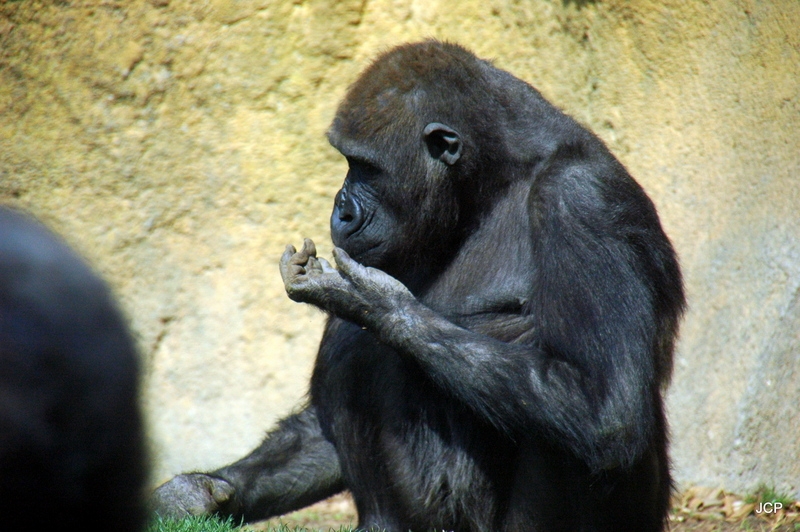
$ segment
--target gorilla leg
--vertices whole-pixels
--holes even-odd
[[[339,460],[333,445],[323,437],[314,407],[310,407],[281,421],[260,446],[239,461],[209,473],[192,473],[179,475],[155,490],[152,501],[154,510],[161,516],[178,517],[195,514],[219,513],[244,518],[251,522],[290,512],[331,496],[343,490]]]

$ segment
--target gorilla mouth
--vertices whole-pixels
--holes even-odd
[[[381,249],[385,243],[379,240],[379,242],[359,247],[352,248],[346,245],[340,246],[350,257],[365,266],[376,267],[379,265],[378,259],[384,255]]]

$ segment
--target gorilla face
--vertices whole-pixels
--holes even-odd
[[[462,154],[458,132],[442,124],[432,123],[414,135],[399,135],[391,130],[384,131],[384,139],[358,140],[348,139],[335,128],[329,134],[330,142],[346,157],[349,167],[343,186],[336,195],[330,224],[333,243],[360,263],[381,269],[392,275],[414,269],[410,261],[425,261],[430,252],[440,251],[453,236],[453,230],[458,220],[458,201],[454,190],[455,172],[452,168]],[[385,149],[386,144],[394,146],[392,150]],[[373,153],[380,153],[382,157],[374,157]]]
[[[392,253],[392,243],[397,241],[394,234],[400,223],[396,214],[389,206],[389,202],[380,199],[388,194],[380,192],[385,182],[391,180],[390,176],[371,163],[357,158],[347,157],[349,168],[344,184],[336,195],[330,223],[333,243],[344,250],[357,261],[369,266],[380,267]]]

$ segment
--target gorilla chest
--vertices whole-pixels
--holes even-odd
[[[311,381],[311,400],[323,414],[323,421],[333,422],[343,416],[359,413],[375,415],[375,421],[382,421],[389,412],[402,410],[409,400],[403,397],[416,397],[418,389],[430,386],[427,378],[413,361],[402,357],[393,349],[378,341],[373,334],[350,322],[333,317],[327,327],[319,351]]]
[[[372,334],[349,322],[334,319],[327,328],[312,379],[311,397],[326,437],[334,443],[342,460],[343,473],[357,500],[385,498],[388,505],[404,508],[421,519],[425,513],[430,522],[445,522],[461,512],[455,508],[473,508],[476,513],[491,514],[491,501],[470,499],[484,487],[495,484],[500,476],[508,474],[508,457],[514,454],[513,445],[464,406],[442,392],[413,360],[378,342]],[[359,486],[370,486],[370,494],[355,493]],[[453,523],[450,528],[460,528]]]
[[[463,410],[455,402],[450,409],[451,400],[410,355],[404,356],[380,341],[370,332],[351,322],[333,317],[329,322],[322,340],[312,376],[310,392],[312,402],[319,410],[323,424],[355,415],[362,417],[365,423],[385,425],[387,421],[396,419],[404,423],[429,407],[434,413]],[[505,342],[524,342],[533,336],[533,317],[519,313],[524,302],[512,296],[502,299],[487,294],[486,298],[463,300],[446,315],[449,320],[458,325]],[[356,419],[348,419],[347,424],[357,423]]]

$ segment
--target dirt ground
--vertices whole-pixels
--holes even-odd
[[[721,489],[694,487],[675,497],[674,507],[670,517],[670,532],[787,532],[800,530],[800,502],[784,503],[784,507],[776,512],[768,513],[756,513],[761,507],[757,501],[752,502],[744,497],[729,493]],[[253,526],[253,530],[265,530],[280,523],[286,524],[292,529],[296,526],[327,532],[331,529],[338,531],[341,526],[356,525],[357,517],[352,500],[348,494],[340,494],[297,512],[263,522]]]

